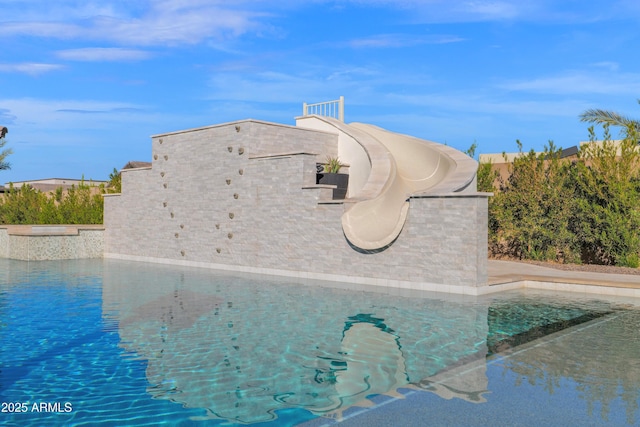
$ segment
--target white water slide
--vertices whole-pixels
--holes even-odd
[[[297,118],[298,126],[338,133],[338,155],[341,161],[349,165],[350,183],[346,203],[352,203],[342,216],[343,232],[351,244],[363,250],[380,250],[391,244],[400,234],[407,218],[410,196],[427,195],[445,195],[455,193],[476,193],[476,180],[477,162],[460,151],[444,145],[393,132],[371,125],[359,123],[346,124],[336,119],[314,115]]]

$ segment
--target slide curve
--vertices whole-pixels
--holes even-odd
[[[405,223],[409,208],[409,199],[412,195],[429,194],[448,194],[465,190],[475,192],[475,176],[477,169],[477,162],[459,151],[441,144],[391,132],[375,126],[361,123],[353,123],[346,126],[368,136],[368,145],[373,140],[382,146],[388,154],[390,165],[386,170],[385,183],[375,197],[357,202],[342,215],[342,225],[345,235],[352,245],[365,250],[379,250],[391,244],[399,235]],[[372,168],[370,179],[380,179],[376,175],[376,171]],[[368,147],[364,146],[365,150],[369,153]]]

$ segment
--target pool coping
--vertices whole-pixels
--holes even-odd
[[[476,286],[451,285],[426,282],[382,279],[294,270],[273,269],[204,262],[174,260],[170,259],[108,253],[104,253],[104,258],[118,259],[137,262],[144,262],[219,270],[253,274],[342,283],[347,283],[355,287],[359,286],[392,294],[407,292],[435,292],[471,296],[481,296],[506,291],[526,288],[586,294],[597,294],[611,296],[640,298],[640,275],[630,275],[559,270],[525,263],[509,261],[488,260],[488,277],[485,285]]]
[[[501,292],[506,290],[527,288],[593,294],[633,297],[640,298],[640,275],[616,274],[579,271],[570,271],[557,269],[531,264],[513,261],[493,260],[488,260],[488,288],[486,293]]]

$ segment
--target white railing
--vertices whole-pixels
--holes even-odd
[[[341,97],[337,100],[311,104],[303,103],[303,116],[314,115],[318,115],[328,117],[332,117],[344,122],[344,96],[339,96]]]

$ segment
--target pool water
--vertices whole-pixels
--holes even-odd
[[[640,425],[640,301],[557,293],[514,291],[480,298],[394,290],[393,296],[377,290],[329,283],[227,273],[114,260],[83,260],[44,262],[0,261],[0,424],[17,426],[68,425],[273,426],[396,425]]]

